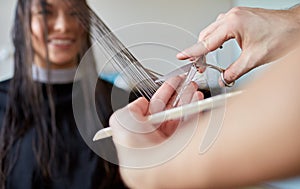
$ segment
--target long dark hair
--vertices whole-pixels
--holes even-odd
[[[12,30],[12,38],[15,49],[14,56],[15,69],[14,70],[14,76],[11,81],[10,85],[6,111],[1,129],[0,138],[0,188],[4,188],[7,175],[13,167],[18,157],[18,151],[23,135],[33,129],[37,134],[33,142],[33,149],[42,175],[46,178],[51,178],[51,167],[56,164],[56,151],[55,147],[61,145],[63,140],[57,131],[55,116],[55,109],[51,89],[51,85],[46,85],[46,92],[50,109],[50,115],[49,112],[43,109],[44,104],[43,99],[42,87],[40,83],[33,81],[32,76],[33,53],[31,38],[31,8],[32,0],[18,0],[15,13],[14,24]],[[90,42],[89,37],[87,37],[87,41],[82,50],[81,55],[88,49],[91,43]],[[44,8],[45,0],[40,0],[41,6]],[[81,3],[88,8],[85,0],[80,0]],[[50,128],[48,122],[50,116]],[[46,30],[45,39],[46,39],[47,32]]]

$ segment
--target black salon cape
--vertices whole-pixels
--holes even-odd
[[[74,119],[72,107],[72,83],[68,84],[57,84],[53,85],[54,99],[56,110],[56,116],[57,126],[64,138],[63,147],[58,146],[59,154],[63,154],[66,149],[70,152],[70,164],[69,173],[57,170],[55,172],[51,180],[49,181],[43,179],[40,172],[37,168],[37,163],[33,153],[32,141],[36,133],[33,129],[29,130],[22,138],[19,154],[16,164],[7,179],[7,183],[6,185],[8,189],[30,189],[34,188],[45,189],[85,189],[108,188],[124,188],[124,185],[120,178],[117,166],[110,163],[110,167],[113,167],[114,171],[112,178],[108,178],[105,172],[104,160],[94,153],[86,144],[79,133]],[[108,125],[109,118],[112,113],[111,100],[111,93],[112,85],[109,83],[102,80],[97,81],[97,87],[101,93],[96,95],[100,104],[98,111],[100,112],[102,121],[104,118],[104,126]],[[0,82],[0,123],[2,123],[5,112],[6,104],[8,96],[7,94],[10,80]],[[125,91],[119,90],[120,96],[124,95]],[[111,138],[109,138],[107,143],[112,143]],[[43,85],[45,94],[45,88]]]

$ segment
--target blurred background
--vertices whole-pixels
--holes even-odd
[[[224,13],[236,6],[242,6],[257,7],[275,9],[286,9],[296,4],[300,3],[300,0],[213,0],[171,0],[88,0],[91,7],[99,16],[139,60],[148,67],[163,74],[168,72],[176,66],[180,66],[184,62],[176,60],[175,55],[181,50],[192,45],[197,41],[197,37],[201,30],[214,21],[220,13]],[[12,56],[13,50],[11,42],[10,30],[13,18],[15,4],[18,0],[0,0],[0,22],[1,26],[0,35],[0,80],[5,80],[12,76],[13,62]],[[216,53],[216,63],[225,68],[239,56],[240,50],[236,43],[233,40],[224,44],[224,48]],[[270,184],[279,188],[299,188],[299,179],[286,182],[281,182]],[[237,86],[241,85],[255,75],[261,73],[256,71],[242,77],[238,82]]]
[[[179,51],[195,43],[201,30],[214,21],[220,13],[226,12],[234,6],[245,6],[269,8],[280,9],[284,9],[299,3],[300,0],[221,0],[214,1],[208,0],[189,0],[185,1],[179,0],[154,0],[150,1],[142,0],[88,0],[91,7],[108,26],[141,62],[148,67],[163,74],[185,63],[176,59],[175,56]],[[0,21],[1,25],[0,36],[0,80],[8,78],[12,76],[13,63],[12,62],[12,54],[13,50],[11,42],[10,31],[14,13],[14,6],[18,0],[0,0]],[[238,57],[240,52],[238,47],[233,40],[225,44],[223,49],[218,51],[215,62],[223,67],[227,67],[231,63]],[[252,77],[250,73],[249,75],[240,79],[238,83],[246,81],[248,77]]]

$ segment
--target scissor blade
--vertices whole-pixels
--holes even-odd
[[[170,78],[176,76],[183,74],[188,72],[193,64],[194,63],[190,63],[188,64],[187,64],[176,69],[168,73],[167,74],[160,77],[156,80],[154,81],[156,82],[160,82],[165,81]]]
[[[197,71],[196,67],[193,65],[192,67],[191,65],[189,72],[188,72],[184,82],[182,85],[180,90],[173,104],[173,107],[175,107],[179,101],[182,96],[183,93],[189,84],[190,84],[194,77]]]

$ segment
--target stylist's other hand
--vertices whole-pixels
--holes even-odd
[[[174,100],[183,78],[177,76],[166,81],[157,91],[153,96],[149,102],[144,98],[140,98],[131,103],[125,107],[117,111],[111,116],[110,121],[110,125],[112,129],[113,133],[113,139],[114,143],[124,146],[134,148],[142,148],[154,146],[162,142],[168,138],[175,130],[179,120],[175,120],[167,121],[158,125],[155,125],[147,121],[147,116],[151,114],[159,112],[170,108]],[[203,99],[203,94],[199,91],[197,91],[198,86],[192,82],[186,89],[183,94],[178,104],[178,106],[189,103],[195,101]],[[119,154],[120,157],[125,154]],[[116,145],[117,149],[118,150],[118,145]],[[118,153],[123,153],[119,151],[118,151]]]
[[[266,63],[274,61],[286,55],[289,51],[293,49],[296,42],[300,37],[300,6],[287,10],[271,10],[255,8],[239,7],[232,8],[230,11],[225,14],[220,14],[215,22],[210,25],[201,32],[199,36],[198,43],[191,47],[177,54],[177,58],[183,60],[188,59],[193,60],[202,55],[215,50],[221,46],[226,41],[234,38],[237,42],[242,50],[240,57],[225,70],[224,77],[226,82],[231,83],[254,68]]]

